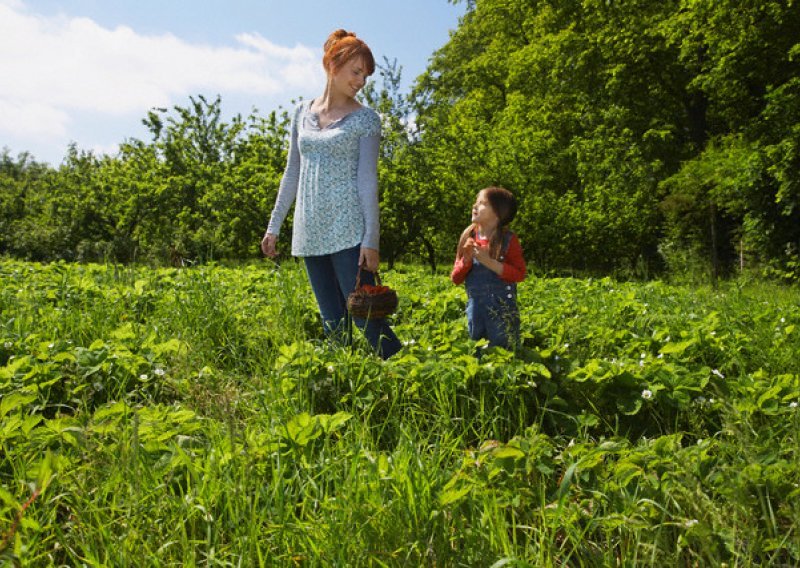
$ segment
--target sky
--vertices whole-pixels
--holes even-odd
[[[14,159],[26,151],[37,161],[56,166],[62,162],[70,143],[97,154],[115,154],[119,143],[131,138],[150,139],[142,120],[152,108],[187,107],[191,97],[202,95],[212,102],[219,95],[225,117],[290,108],[293,100],[313,98],[323,91],[325,78],[321,63],[323,44],[329,33],[340,27],[354,32],[370,46],[377,62],[396,60],[402,71],[404,91],[426,69],[433,52],[444,45],[465,9],[465,2],[454,4],[443,0],[0,0],[0,152],[5,148]]]

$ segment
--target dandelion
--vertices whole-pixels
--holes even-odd
[[[644,389],[641,394],[641,397],[646,400],[647,400],[651,399],[653,395],[652,391],[648,389]]]
[[[698,524],[700,522],[696,519],[689,519],[691,520],[687,520],[684,522],[684,526],[687,530],[688,529]]]
[[[798,402],[796,401],[791,401],[789,405],[790,408],[794,409],[798,408]]]
[[[713,371],[712,369],[712,374],[722,379],[726,378],[725,377],[724,374],[719,371],[718,369],[714,369]]]
[[[163,368],[159,367],[154,370],[154,374],[155,374],[160,377],[165,375],[167,373],[166,372]]]

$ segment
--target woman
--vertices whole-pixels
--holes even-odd
[[[346,298],[354,290],[359,266],[367,269],[361,273],[362,283],[372,284],[379,264],[379,211],[377,189],[377,159],[380,140],[381,122],[376,112],[360,104],[355,97],[375,68],[374,58],[368,46],[354,34],[340,29],[330,35],[324,46],[323,65],[328,76],[324,94],[308,102],[302,102],[295,109],[292,119],[289,157],[266,233],[261,242],[262,252],[269,257],[276,257],[276,243],[281,225],[291,207],[295,205],[292,245],[292,254],[303,258],[308,276],[320,310],[326,334],[342,339],[346,337],[347,321]],[[353,320],[384,360],[399,351],[401,344],[386,320]]]

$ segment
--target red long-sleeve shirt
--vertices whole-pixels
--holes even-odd
[[[510,283],[522,282],[526,276],[526,267],[521,246],[516,234],[512,233],[503,262],[503,267],[502,274],[498,276],[504,281]],[[472,268],[473,263],[471,259],[468,260],[464,257],[457,257],[455,261],[453,269],[450,276],[452,282],[457,285],[463,283],[467,275]],[[476,243],[481,246],[487,246],[489,242],[488,239],[475,237]]]

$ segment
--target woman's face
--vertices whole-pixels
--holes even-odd
[[[485,193],[482,190],[478,195],[475,203],[472,209],[472,222],[477,224],[483,228],[489,228],[494,227],[498,224],[499,219],[491,206]]]
[[[367,76],[366,66],[360,57],[354,57],[345,63],[339,70],[332,73],[331,76],[332,85],[343,94],[354,99],[357,94],[366,83]]]

